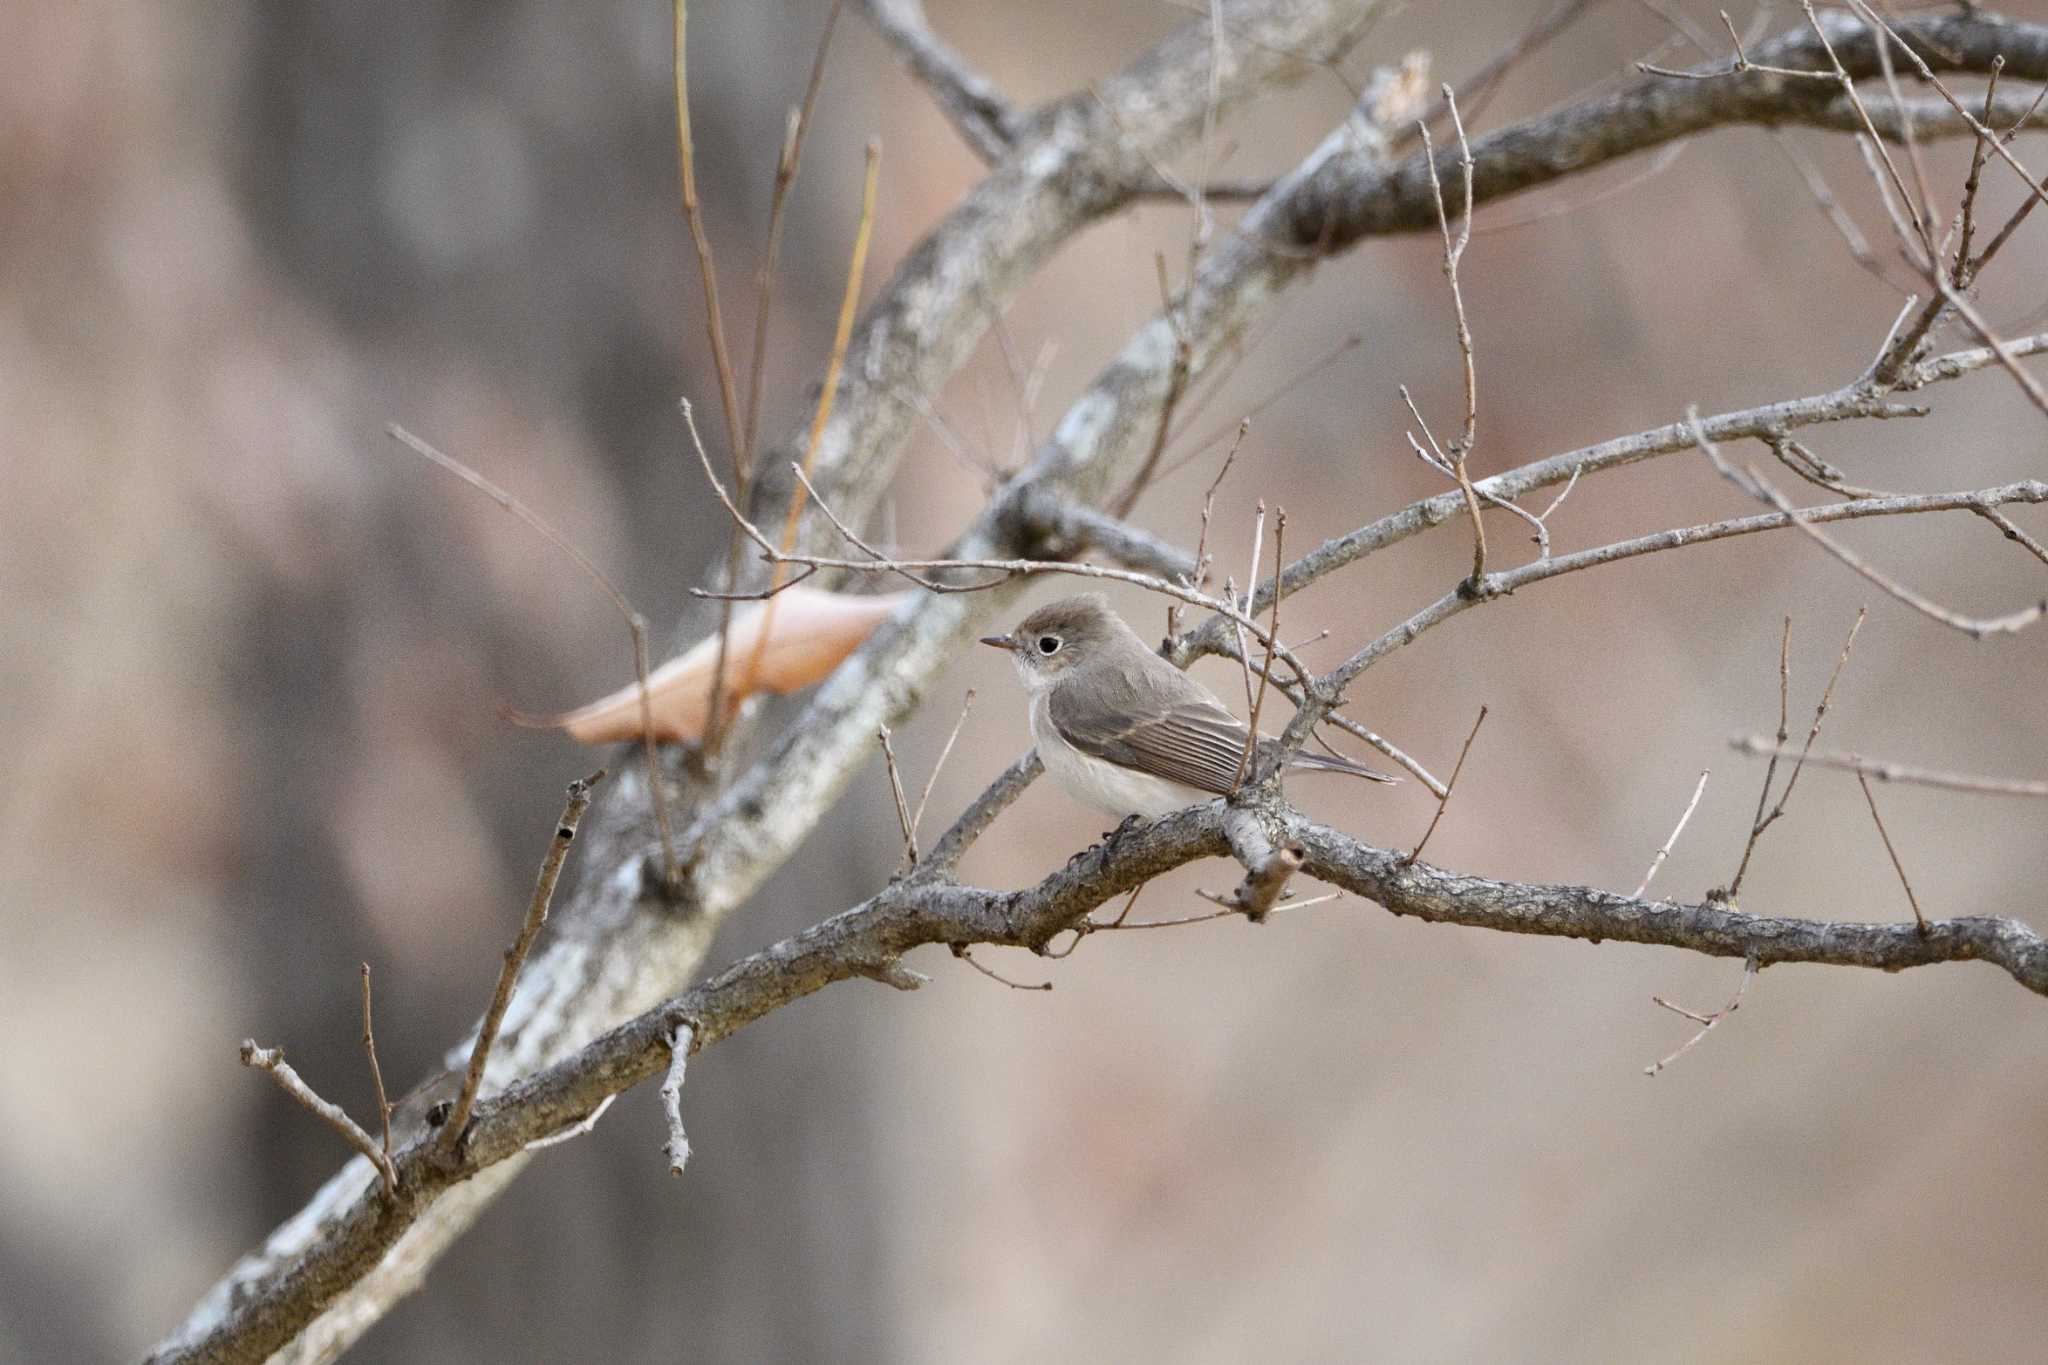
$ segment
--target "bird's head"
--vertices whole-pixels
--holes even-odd
[[[1092,593],[1057,600],[1033,611],[1009,635],[982,637],[980,643],[1008,652],[1027,688],[1037,692],[1122,643],[1144,647],[1129,627],[1111,610],[1104,595]]]

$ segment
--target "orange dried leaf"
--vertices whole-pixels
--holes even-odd
[[[798,586],[785,589],[769,602],[738,603],[732,615],[723,696],[729,707],[758,692],[784,694],[824,680],[910,593],[852,596]],[[720,645],[715,633],[650,673],[648,682],[655,738],[661,741],[694,741],[704,735]],[[641,738],[643,726],[638,682],[578,709],[558,715],[535,717],[512,713],[517,723],[563,729],[580,742],[594,745]]]

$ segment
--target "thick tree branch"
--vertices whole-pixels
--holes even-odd
[[[1836,84],[1753,71],[1700,80],[1648,76],[1606,96],[1585,100],[1473,139],[1474,197],[1486,202],[1714,127],[1734,125],[1842,127],[1845,116],[1862,122]],[[1360,236],[1429,230],[1436,222],[1428,168],[1419,153],[1363,177],[1349,167],[1331,167],[1323,193],[1307,196],[1291,225],[1293,242],[1304,251],[1343,248]],[[2001,55],[2006,79],[2048,80],[2048,25],[2012,22],[1974,13],[1914,17],[1896,26],[1902,36],[1922,49],[1933,71],[1985,74]],[[1874,33],[1858,19],[1831,10],[1819,20],[1850,78],[1862,80],[1882,74]],[[1803,27],[1760,45],[1749,54],[1760,64],[1811,71],[1832,69],[1819,35]],[[1447,184],[1455,177],[1455,152],[1439,153],[1438,171]]]
[[[1219,800],[1161,820],[1089,850],[1031,888],[1010,892],[967,887],[933,875],[900,880],[862,904],[747,958],[590,1042],[585,1048],[480,1104],[462,1159],[448,1162],[429,1140],[414,1142],[397,1159],[400,1182],[412,1199],[388,1210],[366,1203],[328,1233],[322,1252],[367,1256],[388,1245],[432,1195],[520,1155],[529,1143],[574,1123],[616,1093],[668,1070],[679,1030],[706,1048],[774,1010],[837,981],[869,977],[919,946],[983,943],[1041,949],[1101,905],[1177,866],[1230,851],[1229,825],[1241,810]],[[1768,965],[1808,963],[1893,971],[1945,962],[1989,961],[2031,991],[2048,996],[2048,941],[2018,921],[1977,917],[1930,921],[1923,933],[1914,923],[1874,923],[1753,915],[1722,903],[1653,902],[1582,886],[1521,883],[1458,875],[1361,842],[1282,807],[1265,808],[1283,846],[1298,853],[1300,872],[1374,901],[1396,915],[1490,930],[1670,947]],[[325,1254],[313,1258],[308,1270],[325,1269]]]

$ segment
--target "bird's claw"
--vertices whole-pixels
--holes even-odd
[[[1114,848],[1118,841],[1144,821],[1144,816],[1134,813],[1125,817],[1115,829],[1105,832],[1096,843],[1071,855],[1067,861],[1067,865],[1071,866],[1090,854],[1100,850],[1106,851]]]
[[[1126,816],[1113,830],[1105,832],[1102,837],[1103,842],[1113,844],[1143,821],[1144,817],[1137,813],[1133,813]]]

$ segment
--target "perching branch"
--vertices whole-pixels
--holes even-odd
[[[696,1048],[711,1046],[765,1015],[837,981],[868,977],[922,945],[985,944],[1042,949],[1101,905],[1186,862],[1231,852],[1231,830],[1257,826],[1288,874],[1311,876],[1376,902],[1395,915],[1507,932],[1674,947],[1753,963],[1757,969],[1793,962],[1894,971],[1946,962],[1989,961],[2031,991],[2048,996],[2048,940],[2018,921],[1983,917],[1929,921],[1923,934],[1915,925],[1749,915],[1722,903],[1649,902],[1589,887],[1506,882],[1456,874],[1368,845],[1277,805],[1255,813],[1214,801],[1145,826],[1089,851],[1032,887],[1014,892],[983,890],[930,875],[898,880],[867,901],[730,966],[703,984],[681,992],[480,1105],[459,1162],[441,1163],[426,1142],[411,1144],[398,1158],[399,1180],[417,1199],[381,1218],[367,1214],[343,1225],[319,1254],[323,1262],[387,1244],[432,1194],[522,1152],[528,1142],[571,1125],[612,1095],[672,1066],[679,1026],[689,1026]]]

